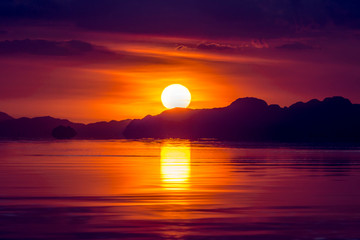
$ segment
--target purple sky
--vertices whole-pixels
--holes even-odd
[[[355,103],[360,103],[360,1],[322,0],[304,1],[276,0],[216,0],[212,1],[198,0],[168,1],[150,0],[95,1],[71,0],[2,0],[0,6],[0,110],[16,117],[49,115],[81,122],[142,117],[148,114],[156,114],[164,110],[159,98],[163,88],[172,83],[180,83],[188,87],[192,94],[191,108],[206,108],[226,106],[237,98],[249,96],[261,98],[268,102],[285,106],[295,102],[338,95],[348,98]]]

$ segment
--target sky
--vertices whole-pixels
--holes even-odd
[[[264,100],[269,104],[288,106],[298,101],[307,101],[314,98],[321,99],[332,96],[343,96],[355,103],[360,103],[360,1],[352,0],[176,0],[169,1],[157,0],[0,0],[0,110],[14,117],[51,116],[84,123],[135,118],[158,114],[165,110],[160,100],[162,90],[169,84],[178,83],[187,87],[193,96],[189,108],[205,108],[222,107],[241,97],[256,97]]]

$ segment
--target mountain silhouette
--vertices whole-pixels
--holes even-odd
[[[69,126],[67,126],[59,125],[59,126],[53,129],[52,132],[52,136],[57,139],[70,139],[76,136],[76,134],[77,134],[75,130]]]
[[[322,101],[314,99],[308,102],[298,102],[288,107],[281,108],[279,105],[269,105],[263,100],[255,98],[239,98],[228,106],[223,108],[205,109],[175,109],[167,110],[158,115],[154,116],[149,115],[142,119],[133,120],[125,129],[124,134],[127,138],[185,138],[190,139],[213,138],[221,140],[250,141],[281,142],[360,142],[360,105],[351,103],[348,99],[336,96],[334,97],[326,98]]]
[[[14,119],[12,117],[7,114],[3,112],[0,112],[0,122],[5,120],[9,120]]]
[[[43,117],[27,118],[25,117],[16,119],[12,118],[6,118],[7,114],[5,115],[0,114],[0,117],[4,115],[6,119],[0,121],[0,139],[11,139],[15,140],[20,139],[53,139],[52,132],[55,128],[61,125],[70,127],[75,130],[77,134],[74,138],[79,139],[113,139],[124,138],[122,134],[126,126],[131,121],[129,120],[104,122],[91,123],[91,124],[74,123],[65,119],[59,119],[47,116]]]
[[[53,139],[53,130],[60,126],[68,127],[77,132],[73,139],[118,139],[126,137],[131,139],[148,138],[173,138],[202,139],[207,138],[223,140],[242,141],[287,142],[360,142],[360,105],[351,103],[348,99],[341,97],[334,97],[326,98],[322,101],[315,99],[305,102],[298,102],[288,107],[281,107],[277,105],[269,105],[263,100],[249,97],[238,99],[226,107],[209,109],[191,109],[177,108],[165,111],[158,115],[153,116],[149,115],[142,119],[116,121],[89,123],[91,124],[74,123],[68,120],[50,117],[20,118],[16,119],[0,111],[0,139]],[[64,131],[58,135],[54,137],[61,138]],[[70,138],[68,134],[64,134],[65,138]]]

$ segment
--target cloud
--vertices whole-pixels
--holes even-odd
[[[269,44],[264,40],[261,39],[257,40],[253,40],[251,41],[251,45],[256,48],[269,48]]]
[[[224,44],[212,43],[202,43],[198,45],[197,44],[197,49],[204,50],[210,50],[225,51],[230,51],[238,49],[238,47],[236,46],[228,45]]]
[[[10,56],[21,61],[22,58],[26,57],[26,62],[30,57],[34,62],[46,60],[46,64],[60,66],[66,66],[71,67],[90,64],[93,66],[111,68],[115,66],[120,67],[132,67],[136,66],[139,68],[146,66],[158,65],[165,66],[173,66],[185,61],[180,57],[176,58],[176,57],[164,55],[162,52],[158,52],[151,48],[152,53],[144,52],[139,52],[133,49],[132,45],[128,45],[122,49],[117,48],[116,50],[100,45],[84,41],[75,40],[63,41],[58,41],[39,39],[27,39],[23,40],[10,40],[0,41],[0,59],[5,59]]]
[[[234,51],[239,49],[240,47],[241,46],[237,46],[228,44],[224,44],[218,43],[211,42],[207,43],[191,44],[182,44],[178,45],[176,49],[178,50],[182,50],[187,48],[194,49],[209,51]]]
[[[205,0],[175,0],[171,1],[159,0],[124,0],[120,1],[110,0],[97,1],[92,0],[3,0],[0,3],[0,22],[5,26],[30,24],[31,20],[37,23],[61,22],[70,23],[85,29],[131,33],[171,35],[176,36],[191,36],[221,38],[236,37],[264,38],[285,36],[325,29],[332,26],[344,29],[360,29],[360,1],[324,0],[301,0],[297,1],[291,0],[215,0],[211,1]]]
[[[197,44],[179,44],[176,49],[179,50],[190,49],[194,49],[206,51],[215,51],[232,52],[236,52],[240,50],[252,48],[269,48],[269,44],[264,40],[260,39],[256,39],[258,40],[244,41],[238,42],[238,44],[229,44],[223,43],[209,42],[205,42]]]
[[[295,43],[291,43],[285,44],[277,47],[275,47],[279,49],[292,50],[307,50],[314,49],[314,47],[310,45],[299,42],[293,42]]]
[[[61,56],[80,55],[97,50],[95,46],[90,43],[82,41],[75,40],[65,41],[53,41],[37,39],[36,40],[27,39],[23,40],[10,40],[0,41],[0,54],[20,54],[45,55]]]

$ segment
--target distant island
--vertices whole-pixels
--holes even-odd
[[[123,134],[122,134],[125,128],[131,120],[114,121],[90,123],[90,124],[75,123],[68,120],[55,118],[48,116],[42,117],[28,118],[24,117],[16,119],[3,112],[0,112],[0,139],[13,140],[19,140],[28,139],[33,140],[42,139],[46,140],[55,139],[115,139],[124,138]],[[70,133],[71,134],[65,132],[70,130]],[[71,131],[76,131],[72,134]]]
[[[239,98],[228,106],[223,108],[205,109],[172,109],[155,116],[147,116],[140,120],[132,120],[125,130],[124,135],[128,138],[181,138],[192,139],[213,138],[221,140],[242,141],[285,142],[360,142],[360,104],[352,104],[349,100],[342,97],[330,97],[321,101],[314,99],[306,103],[298,102],[288,107],[281,108],[279,105],[269,105],[263,100],[255,98]]]
[[[289,142],[353,142],[360,143],[360,104],[352,104],[348,99],[341,97],[334,97],[326,98],[322,101],[314,99],[306,103],[298,102],[288,107],[281,107],[277,105],[268,105],[264,100],[249,97],[238,99],[226,107],[209,109],[187,109],[177,108],[165,111],[158,115],[153,116],[149,115],[142,119],[102,122],[88,124],[74,123],[68,120],[49,117],[23,118],[16,119],[5,113],[0,112],[0,139],[9,139],[13,140],[30,139],[117,139],[126,138],[130,139],[153,138],[162,139],[166,138],[205,139],[212,139],[236,141]]]

